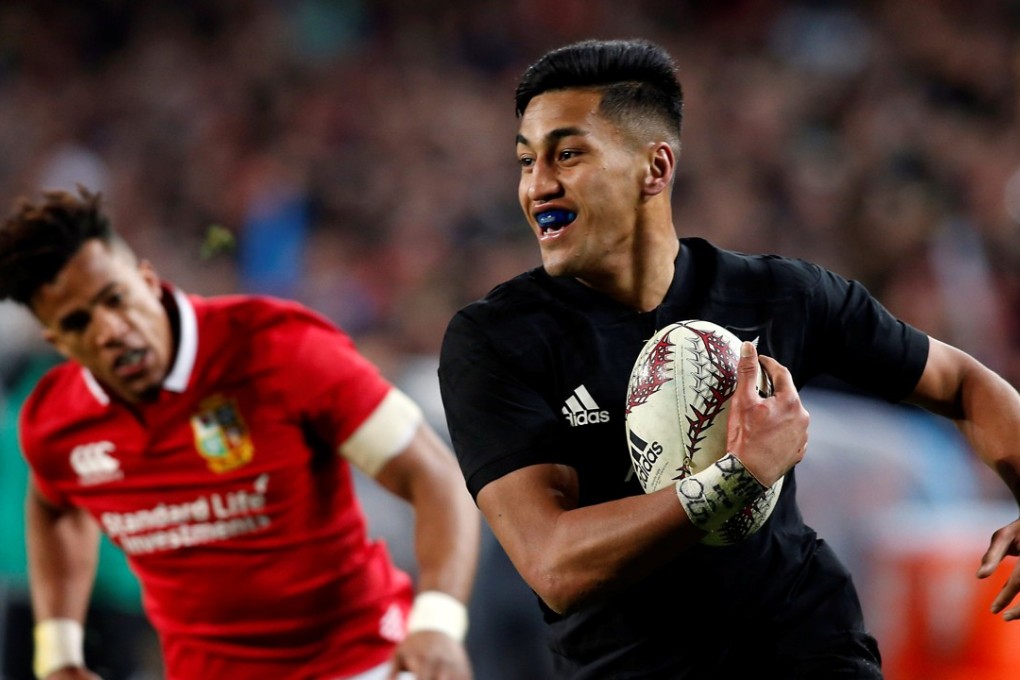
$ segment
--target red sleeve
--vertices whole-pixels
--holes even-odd
[[[336,447],[343,444],[374,411],[392,387],[375,366],[358,352],[351,338],[337,328],[321,323],[303,324],[285,345],[289,398],[296,407],[302,420],[311,424],[316,432]]]
[[[45,437],[40,430],[45,417],[45,407],[41,404],[49,381],[44,377],[36,388],[25,402],[20,413],[18,422],[19,430],[19,445],[23,456],[30,469],[31,479],[43,498],[55,506],[62,507],[69,505],[69,501],[65,494],[59,491],[56,485],[47,481],[44,475],[47,445]]]

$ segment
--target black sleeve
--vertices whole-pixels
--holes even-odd
[[[567,463],[565,450],[561,442],[563,425],[535,382],[536,372],[523,366],[525,362],[511,350],[498,350],[478,321],[462,311],[452,319],[444,337],[439,363],[439,384],[452,444],[469,489],[474,497],[488,483],[514,470],[537,463]]]
[[[927,361],[929,340],[926,334],[895,317],[858,282],[849,280],[823,269],[822,276],[811,297],[811,315],[817,321],[813,325],[821,334],[821,342],[811,343],[814,373],[831,375],[853,386],[890,402],[898,402],[909,396],[919,381]]]

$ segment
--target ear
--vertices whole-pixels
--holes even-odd
[[[643,181],[643,193],[647,196],[654,196],[668,190],[671,185],[675,171],[675,164],[676,158],[672,148],[667,142],[657,142],[649,146],[649,161],[646,174]]]
[[[138,262],[138,270],[147,286],[158,298],[162,295],[161,282],[160,278],[153,264],[148,260],[143,259]]]
[[[69,350],[58,338],[55,333],[48,328],[44,327],[41,332],[43,339],[65,358],[68,359],[72,358]]]

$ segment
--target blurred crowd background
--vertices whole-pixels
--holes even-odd
[[[813,260],[865,285],[900,318],[975,355],[1020,386],[1020,3],[1016,0],[871,0],[858,2],[755,0],[173,0],[4,0],[0,5],[0,201],[10,208],[17,197],[79,184],[101,192],[119,230],[169,280],[195,294],[258,292],[300,299],[342,325],[388,376],[421,401],[438,429],[446,430],[435,387],[435,358],[448,317],[497,283],[540,262],[536,245],[516,206],[513,88],[522,70],[547,49],[580,39],[645,37],[659,42],[675,56],[686,97],[683,138],[674,202],[677,231],[746,252],[770,252]],[[972,460],[954,430],[907,409],[880,406],[821,384],[804,393],[813,414],[813,445],[800,486],[808,522],[825,529],[855,568],[871,623],[889,640],[890,678],[930,677],[906,660],[909,645],[940,652],[944,678],[953,663],[992,678],[1004,651],[971,640],[965,625],[923,632],[935,624],[909,580],[942,559],[919,525],[945,520],[961,535],[965,575],[969,584],[991,532],[1002,523],[1005,487]],[[0,601],[3,680],[19,680],[28,638],[21,516],[25,470],[17,455],[14,413],[40,372],[54,360],[27,314],[0,304],[0,532]],[[480,680],[545,677],[536,603],[490,539],[480,573],[470,641]],[[106,552],[95,606],[113,623],[94,638],[131,641],[107,661],[107,679],[158,677],[130,577],[118,556]],[[371,518],[402,560],[402,513],[365,491]],[[985,613],[991,594],[975,596],[954,580],[956,613],[977,607],[998,627],[977,637],[994,640],[1006,626]]]

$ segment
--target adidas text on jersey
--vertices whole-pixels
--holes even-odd
[[[566,418],[571,427],[576,427],[590,424],[605,423],[609,421],[609,412],[600,408],[588,391],[586,387],[582,384],[575,389],[572,394],[566,401],[561,411]]]

